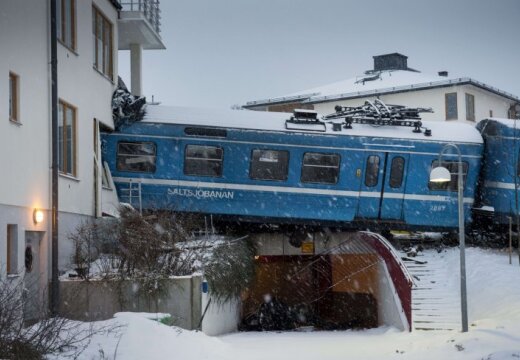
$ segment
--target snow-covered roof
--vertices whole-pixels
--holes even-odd
[[[164,106],[160,105],[147,105],[143,123],[157,123],[191,125],[225,128],[230,128],[267,131],[297,132],[304,133],[379,137],[411,139],[427,141],[440,141],[462,143],[482,143],[482,138],[476,128],[470,125],[458,122],[432,121],[423,121],[423,126],[432,130],[432,136],[427,137],[422,133],[414,133],[410,127],[390,126],[374,126],[363,124],[353,124],[353,129],[338,131],[332,131],[332,123],[326,123],[326,132],[319,133],[311,130],[305,129],[306,125],[299,125],[298,129],[292,128],[290,130],[286,129],[285,122],[293,114],[287,113],[269,112],[245,110],[219,109]],[[332,122],[339,122],[339,119]]]
[[[293,102],[317,103],[385,94],[448,86],[470,84],[502,96],[515,101],[520,101],[519,97],[488,85],[467,77],[447,77],[435,75],[428,75],[417,71],[399,70],[386,70],[384,71],[379,71],[325,85],[289,94],[284,96],[248,102],[244,107],[251,107],[270,104]]]
[[[505,118],[498,118],[492,117],[494,118],[489,118],[481,121],[485,121],[490,120],[495,121],[512,129],[520,129],[520,121],[518,120],[511,119]]]

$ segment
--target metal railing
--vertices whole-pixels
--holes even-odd
[[[160,19],[161,19],[160,12],[160,0],[125,0],[120,2],[122,7],[122,11],[138,11],[143,13],[145,17],[153,28],[159,35],[160,29],[161,24]]]

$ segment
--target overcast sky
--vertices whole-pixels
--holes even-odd
[[[520,0],[245,0],[162,0],[162,37],[167,50],[143,51],[143,73],[144,93],[150,101],[152,95],[164,105],[172,105],[228,108],[234,104],[243,104],[248,101],[283,95],[356,76],[373,67],[373,55],[398,52],[408,56],[408,66],[432,75],[443,69],[459,76],[467,76],[520,96]],[[129,51],[120,51],[119,72],[129,86]]]

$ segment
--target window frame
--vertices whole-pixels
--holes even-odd
[[[365,170],[364,185],[367,187],[375,187],[378,185],[379,181],[379,175],[381,167],[381,157],[378,155],[369,155],[366,160],[365,165]],[[377,164],[377,170],[375,176],[375,177],[371,175],[370,174],[371,178],[375,179],[375,182],[372,182],[368,183],[369,171],[368,172],[369,166],[369,162],[371,158],[376,158],[378,159]]]
[[[9,73],[9,120],[15,123],[20,124],[20,109],[19,98],[20,92],[19,75],[11,71]]]
[[[458,93],[456,92],[452,92],[450,93],[445,93],[445,112],[446,120],[458,120]],[[450,109],[448,99],[448,98],[452,96],[454,96],[455,100],[455,114],[451,116],[450,115]]]
[[[392,159],[390,167],[390,171],[389,184],[390,188],[394,189],[398,189],[402,187],[404,178],[404,172],[406,164],[406,159],[402,156],[396,156],[392,158]],[[399,182],[398,186],[394,186],[397,184],[394,181],[394,162],[399,159],[403,162],[402,163],[399,176]]]
[[[58,141],[59,152],[61,152],[62,157],[62,161],[59,161],[59,171],[61,174],[76,177],[77,175],[77,108],[64,100],[60,99],[58,107],[58,132],[61,124],[61,132],[62,140],[61,145]],[[71,145],[72,163],[71,172],[66,171],[68,167],[69,163],[67,152],[68,148],[67,127],[66,125],[68,120],[67,115],[67,109],[71,110],[73,115],[71,122],[72,126],[71,135]],[[63,118],[60,118],[60,113],[62,114]]]
[[[15,275],[19,274],[18,261],[18,224],[7,224],[6,229],[7,235],[6,240],[6,256],[7,254],[6,263],[6,271],[7,275]]]
[[[268,149],[252,149],[251,152],[249,175],[250,179],[254,180],[269,181],[287,181],[289,172],[290,153],[288,150]],[[284,166],[283,177],[272,178],[264,177],[254,176],[255,171],[254,168],[254,164],[262,162],[259,160],[255,161],[255,151],[271,152],[284,153],[285,155],[285,162]],[[278,160],[281,161],[282,157],[278,157]],[[259,158],[261,160],[261,154]]]
[[[465,93],[466,116],[466,120],[469,121],[475,122],[476,119],[475,114],[475,97],[474,95],[469,93]]]
[[[100,73],[112,81],[114,78],[114,25],[100,9],[94,5],[92,5],[92,25],[93,47],[93,68]],[[100,57],[99,40],[101,43],[101,60]],[[101,29],[99,26],[101,23]],[[99,30],[102,32],[99,34]]]
[[[302,159],[301,166],[300,183],[318,184],[333,185],[338,184],[340,176],[341,160],[341,155],[338,153],[309,152],[308,152],[304,152]],[[334,182],[326,181],[316,181],[306,180],[304,174],[306,168],[336,168],[336,174]],[[337,158],[337,165],[338,166],[305,164],[306,157],[312,155],[319,155],[325,157],[333,157]]]
[[[186,144],[184,150],[183,173],[186,176],[206,177],[221,178],[223,177],[224,169],[224,148],[220,146],[207,145],[201,144]],[[188,160],[193,161],[204,161],[209,162],[213,161],[220,162],[219,173],[215,175],[209,174],[204,174],[192,172],[192,173],[187,172],[187,166]],[[220,151],[220,159],[205,158],[191,157],[188,158],[188,147],[196,147],[211,148]]]
[[[149,173],[151,174],[157,172],[157,144],[151,141],[133,141],[121,140],[123,141],[118,141],[117,145],[116,154],[116,167],[117,171],[125,172],[142,173]],[[120,168],[119,160],[120,156],[129,157],[134,157],[145,156],[154,158],[153,165],[153,171],[134,170],[124,169]],[[152,145],[154,150],[153,155],[133,154],[120,154],[120,145],[124,145]]]
[[[75,52],[77,43],[76,35],[76,25],[77,21],[76,16],[76,0],[57,0],[57,24],[56,22],[57,30],[57,36],[58,42],[67,48]],[[70,25],[67,21],[66,6],[66,2],[70,3]],[[70,43],[66,37],[67,30],[70,30]]]
[[[441,191],[458,192],[458,160],[443,160],[439,166],[438,164],[438,159],[434,159],[431,164],[430,171],[435,168],[441,166],[445,167],[450,173],[451,181],[444,183],[433,183],[428,180],[428,189],[431,191]],[[469,168],[469,163],[466,161],[462,161],[463,169],[463,191],[467,190],[466,189],[466,185]]]

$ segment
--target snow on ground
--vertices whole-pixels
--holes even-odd
[[[182,330],[164,325],[152,319],[161,316],[152,314],[119,313],[112,319],[98,324],[121,324],[120,332],[95,336],[80,359],[161,359],[172,358],[185,360],[264,359],[272,360],[283,359],[313,360],[320,359],[500,359],[520,359],[520,268],[517,254],[513,258],[513,265],[508,265],[508,253],[472,248],[466,251],[467,265],[470,330],[467,334],[456,331],[417,331],[405,333],[386,327],[362,331],[284,332],[260,332],[236,333],[218,337],[209,337],[200,332]],[[459,251],[455,247],[439,254],[433,250],[425,251],[421,260],[440,263],[450,269],[453,277],[444,283],[448,291],[459,292]],[[58,356],[52,359],[62,359]]]

